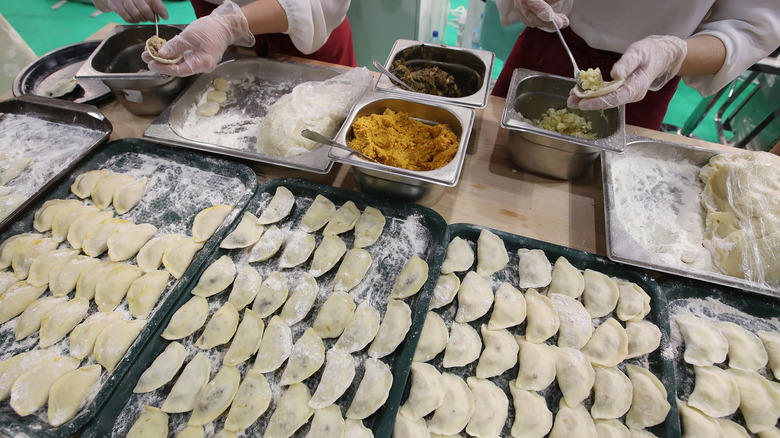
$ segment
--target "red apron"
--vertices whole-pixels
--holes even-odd
[[[493,95],[506,97],[514,68],[523,68],[572,78],[573,70],[571,62],[557,35],[535,28],[526,28],[519,36],[492,91]],[[648,91],[643,100],[626,105],[626,123],[652,129],[659,130],[671,100],[677,88],[680,78],[676,76],[658,91]],[[599,67],[606,80],[614,63],[621,57],[620,53],[594,49],[589,46],[567,26],[562,32],[577,63],[582,68],[592,68]]]
[[[253,48],[259,57],[266,57],[276,54],[281,54],[300,57],[352,67],[356,67],[356,59],[353,46],[351,29],[347,16],[338,27],[334,29],[327,41],[321,48],[310,54],[304,54],[297,49],[288,35],[280,33],[273,34],[255,35],[256,42]],[[208,15],[219,5],[209,3],[204,0],[190,0],[197,18]]]

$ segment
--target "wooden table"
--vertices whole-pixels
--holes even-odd
[[[462,222],[475,224],[606,256],[604,208],[600,161],[596,160],[584,177],[574,180],[557,180],[524,172],[516,169],[509,159],[506,150],[508,131],[499,127],[505,99],[491,96],[486,108],[476,110],[476,116],[460,180],[456,187],[448,188],[443,198],[431,208],[438,212],[450,224]],[[252,164],[260,182],[279,177],[294,177],[323,184],[357,190],[351,166],[336,163],[328,174],[321,175],[261,164]],[[125,138],[143,138],[143,133],[156,117],[136,117],[115,101],[99,107],[114,127],[110,140]],[[629,134],[682,143],[718,150],[729,150],[726,146],[637,127],[629,126],[627,130]],[[107,25],[91,38],[104,38],[115,25]],[[291,59],[301,62],[323,64],[303,59]]]

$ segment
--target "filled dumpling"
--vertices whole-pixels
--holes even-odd
[[[263,210],[258,220],[258,223],[265,225],[278,222],[288,216],[292,209],[295,203],[295,198],[290,190],[283,186],[278,186],[273,197],[269,203]]]
[[[433,416],[428,424],[429,432],[443,435],[453,435],[458,434],[465,428],[472,416],[475,409],[474,398],[470,388],[462,378],[450,373],[441,373],[445,388],[445,393],[444,400],[435,410]]]
[[[279,382],[282,385],[289,385],[301,382],[319,370],[325,360],[325,347],[322,340],[314,329],[308,327],[293,345],[287,366],[283,372]]]
[[[365,370],[361,381],[353,398],[349,408],[346,413],[346,418],[357,419],[363,419],[369,416],[378,410],[386,402],[393,380],[393,376],[389,366],[378,359],[372,357],[367,359],[364,363]]]
[[[380,358],[392,353],[404,339],[411,325],[411,310],[407,304],[400,300],[390,299],[387,304],[387,309],[376,336],[370,346],[368,352],[370,357]]]
[[[318,385],[308,405],[314,409],[321,409],[335,403],[347,390],[350,386],[355,376],[355,360],[351,354],[334,349],[327,350],[325,366]]]
[[[509,257],[503,241],[496,235],[489,230],[483,229],[480,233],[477,243],[477,273],[485,278],[489,277],[496,272],[504,268],[509,261]]]
[[[209,239],[219,227],[233,209],[234,206],[219,204],[204,209],[197,213],[194,219],[192,227],[192,234],[193,238],[196,243],[203,243]]]
[[[205,387],[209,380],[211,368],[211,363],[207,356],[202,352],[198,352],[189,362],[184,368],[168,394],[161,407],[162,410],[169,413],[179,413],[191,411],[194,407],[196,399],[201,390]]]
[[[518,344],[512,335],[506,329],[494,330],[490,330],[483,324],[481,328],[482,337],[485,348],[480,357],[476,370],[476,376],[483,379],[498,376],[511,368],[517,363],[519,350]]]
[[[227,255],[223,255],[209,266],[203,273],[199,279],[197,284],[191,292],[193,295],[207,297],[214,295],[224,290],[233,283],[237,274],[236,266],[231,258]]]
[[[381,211],[373,207],[367,206],[355,224],[355,235],[354,246],[357,248],[364,248],[373,245],[380,237],[385,225],[386,220]]]
[[[400,408],[399,413],[407,418],[414,420],[422,418],[432,412],[443,403],[446,392],[445,384],[439,371],[433,366],[429,364],[420,362],[413,362],[411,366],[411,385],[407,399]]]
[[[311,274],[303,272],[300,276],[297,283],[293,288],[280,313],[280,316],[286,324],[291,326],[305,318],[310,311],[316,299],[320,289],[314,277]]]
[[[518,268],[519,282],[518,284],[520,288],[543,288],[550,284],[552,276],[552,268],[543,250],[535,249],[520,248],[518,251]]]
[[[465,271],[469,270],[472,266],[474,262],[474,252],[469,243],[456,235],[450,242],[447,248],[445,259],[442,263],[441,270],[441,274],[446,274]]]
[[[234,230],[220,243],[220,248],[228,249],[245,248],[254,244],[259,240],[265,230],[264,226],[258,223],[258,218],[250,212],[244,212],[241,220]]]
[[[356,308],[355,302],[349,294],[342,292],[333,292],[321,307],[317,316],[312,326],[318,335],[323,339],[339,337],[351,319]]]
[[[455,318],[456,322],[463,323],[473,321],[486,314],[490,309],[493,304],[494,296],[493,290],[485,278],[473,271],[469,271],[464,278],[460,285],[458,292],[458,309]]]
[[[443,360],[442,366],[448,368],[465,366],[473,362],[478,359],[482,350],[482,342],[480,336],[471,325],[452,322]]]

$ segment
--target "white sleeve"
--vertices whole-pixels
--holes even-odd
[[[286,13],[288,21],[288,28],[285,33],[289,35],[296,48],[306,54],[312,53],[322,47],[326,42],[333,30],[343,22],[350,4],[350,0],[278,0],[280,4]]]
[[[500,21],[503,26],[508,26],[511,24],[521,21],[520,16],[514,9],[514,0],[496,0],[496,4],[499,14]]]
[[[780,8],[776,0],[720,0],[713,5],[710,16],[704,20],[693,35],[712,35],[722,40],[726,48],[726,57],[723,67],[715,75],[685,76],[685,83],[698,91],[704,96],[711,95],[728,84],[755,63],[768,55],[780,46]]]

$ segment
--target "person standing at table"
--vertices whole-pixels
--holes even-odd
[[[554,30],[553,21],[560,27],[580,69],[599,68],[606,78],[626,81],[617,90],[600,97],[581,99],[571,94],[567,106],[584,110],[599,110],[626,104],[626,123],[658,130],[681,77],[703,96],[714,94],[780,45],[780,2],[776,0],[667,0],[645,1],[593,0],[496,0],[503,26],[521,20],[527,27],[518,38],[494,87],[493,94],[506,97],[514,68],[524,68],[562,76],[573,76],[573,66]]]
[[[197,19],[160,49],[160,57],[172,58],[183,53],[182,63],[167,65],[152,61],[148,54],[143,55],[151,70],[176,76],[183,76],[212,71],[219,62],[228,46],[233,45],[252,47],[259,56],[270,56],[276,54],[290,55],[353,67],[356,66],[351,29],[346,15],[351,0],[241,0],[233,1],[208,0],[191,0]],[[115,11],[127,22],[154,21],[155,15],[167,20],[168,12],[161,0],[92,0],[101,11]]]

